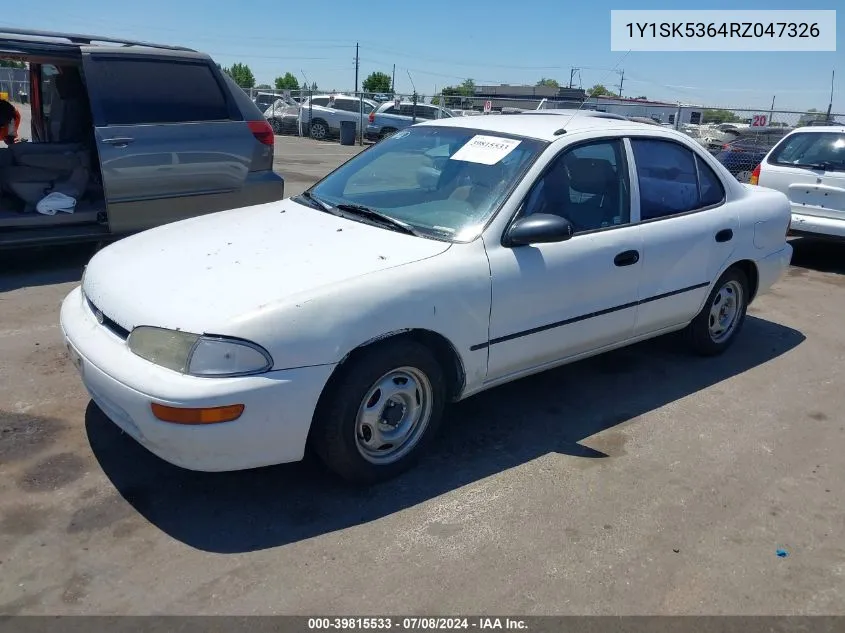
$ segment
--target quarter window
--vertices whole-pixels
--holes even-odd
[[[204,63],[118,58],[101,58],[93,57],[93,70],[99,90],[98,99],[106,125],[125,125],[229,120],[230,116],[224,93],[210,67]]]
[[[630,223],[630,203],[628,175],[621,140],[615,139],[582,145],[565,151],[553,160],[546,172],[532,188],[525,205],[525,215],[540,213],[558,215],[570,221],[576,233]]]
[[[724,197],[724,191],[718,178],[705,162],[686,147],[670,141],[640,138],[631,140],[637,172],[640,194],[640,218],[644,221],[675,215],[718,204]]]

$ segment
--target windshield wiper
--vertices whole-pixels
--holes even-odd
[[[395,230],[411,235],[420,236],[419,232],[410,225],[404,222],[373,209],[362,205],[343,203],[335,206],[335,208],[343,212],[349,213],[372,220],[376,222],[387,226]]]
[[[837,162],[826,160],[806,164],[806,167],[813,169],[821,170],[830,171],[834,170],[838,168],[841,169],[845,164],[845,163],[841,162]]]
[[[328,212],[333,214],[338,215],[330,205],[315,196],[308,191],[305,191],[296,197],[302,198],[308,201],[309,205],[320,210]]]

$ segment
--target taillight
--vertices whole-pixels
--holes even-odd
[[[758,185],[761,168],[761,164],[758,164],[754,169],[750,178],[749,183],[753,185]]]
[[[369,122],[372,123],[374,122],[375,116],[375,112],[371,112],[368,117]]]
[[[265,145],[274,146],[275,136],[272,127],[265,119],[261,121],[249,121],[248,124],[250,130],[258,141]]]

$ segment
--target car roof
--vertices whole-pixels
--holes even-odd
[[[790,134],[797,132],[807,133],[826,132],[845,133],[845,125],[837,125],[821,126],[816,125],[812,126],[803,126],[799,128],[795,128]]]
[[[568,133],[582,131],[641,130],[645,128],[663,134],[669,133],[667,129],[626,120],[600,118],[596,116],[580,116],[584,113],[575,111],[569,118],[563,118],[559,113],[545,114],[540,111],[510,115],[492,115],[473,117],[469,123],[465,117],[430,120],[416,124],[421,126],[468,127],[484,131],[518,135],[548,141],[557,140],[564,131]]]
[[[161,50],[179,51],[197,53],[194,49],[178,46],[161,44],[115,37],[41,30],[21,29],[13,29],[2,27],[0,31],[0,46],[11,45],[18,47],[29,45],[40,48],[44,46],[77,50],[82,47],[97,46],[112,47],[116,45],[123,47],[138,47]]]

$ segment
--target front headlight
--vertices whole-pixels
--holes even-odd
[[[153,363],[181,373],[202,377],[228,377],[248,375],[265,372],[272,368],[273,362],[268,352],[256,344],[243,340],[212,336],[206,336],[148,326],[141,326],[132,330],[128,340],[128,346],[133,353]]]

